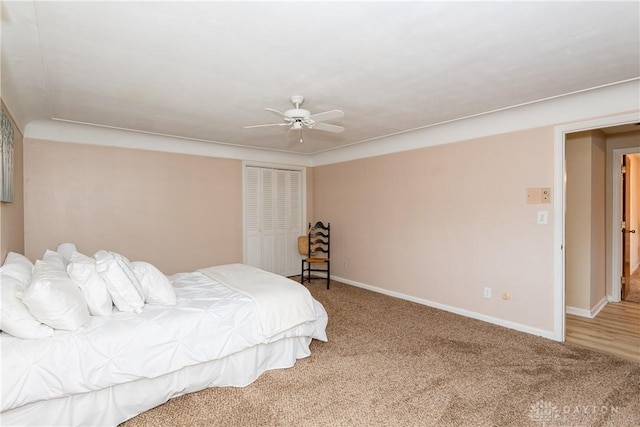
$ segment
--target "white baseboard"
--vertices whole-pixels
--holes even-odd
[[[390,296],[418,303],[427,306],[482,321],[538,336],[550,339],[555,340],[554,332],[543,330],[525,325],[467,310],[431,301],[373,286],[336,276],[332,276],[332,279],[340,282]]]
[[[606,297],[603,297],[591,310],[592,318],[596,317],[599,312],[606,306],[609,301]]]
[[[604,296],[596,305],[589,310],[588,309],[584,309],[568,306],[566,308],[566,314],[569,314],[578,316],[592,319],[597,316],[597,315],[606,305],[610,301]]]
[[[588,318],[592,318],[591,311],[587,309],[578,308],[570,306],[566,306],[566,314],[569,314],[582,317]]]

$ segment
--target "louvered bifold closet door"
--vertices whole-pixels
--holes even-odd
[[[274,251],[276,255],[274,258],[274,272],[285,276],[287,272],[287,263],[288,211],[288,171],[282,170],[276,170],[276,205],[275,228]]]
[[[298,274],[300,256],[297,250],[297,238],[302,231],[302,172],[288,170],[253,167],[247,167],[245,188],[246,228],[246,262],[250,265],[258,267],[268,271],[287,276]]]
[[[245,236],[246,264],[260,268],[262,263],[262,238],[261,234],[262,220],[262,203],[261,180],[261,169],[256,167],[247,167],[245,173]]]
[[[297,244],[297,240],[300,235],[304,234],[303,229],[304,228],[302,214],[302,172],[298,171],[291,171],[288,175],[289,183],[288,181],[289,189],[287,193],[289,195],[287,211],[288,216],[287,221],[288,244],[286,252],[287,256],[287,271],[286,276],[290,276],[300,274],[300,256]]]
[[[272,272],[276,272],[275,265],[275,260],[277,255],[274,251],[276,234],[277,218],[276,207],[277,209],[277,195],[275,177],[276,171],[272,169],[265,169],[261,169],[262,175],[262,199],[263,203],[262,208],[262,260],[260,268]]]
[[[301,215],[302,211],[301,203],[302,199],[301,190],[301,172],[297,171],[283,170],[276,171],[276,213],[275,224],[276,224],[274,253],[276,254],[274,260],[274,272],[286,276],[290,276],[298,274],[300,257],[297,247],[297,238],[301,233],[302,219]]]

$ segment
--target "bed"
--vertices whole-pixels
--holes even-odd
[[[298,359],[309,356],[311,339],[326,341],[327,314],[322,305],[312,297],[306,288],[291,280],[243,264],[232,264],[176,274],[167,278],[175,295],[175,303],[168,305],[147,303],[135,310],[121,311],[114,307],[110,315],[89,317],[82,327],[72,330],[54,329],[43,338],[26,339],[13,336],[3,331],[0,335],[0,347],[2,363],[2,393],[0,425],[116,425],[174,397],[212,387],[247,386],[267,370],[292,367]],[[3,265],[1,287],[5,290],[12,279],[5,274]],[[33,275],[40,265],[36,262]]]

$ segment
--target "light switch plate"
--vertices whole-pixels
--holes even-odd
[[[548,222],[548,211],[538,211],[537,214],[537,224],[547,224]]]

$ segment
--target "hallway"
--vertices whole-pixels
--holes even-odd
[[[640,363],[640,303],[624,301],[617,303],[608,303],[594,319],[566,314],[566,334],[565,339],[567,343],[575,344],[605,353],[611,354]]]

